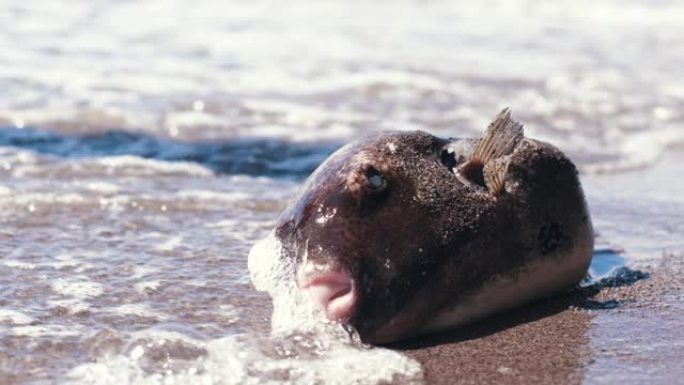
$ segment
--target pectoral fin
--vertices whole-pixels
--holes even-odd
[[[469,180],[482,186],[486,186],[489,191],[496,196],[502,193],[504,186],[503,182],[508,162],[501,162],[494,167],[491,172],[486,173],[483,171],[485,164],[498,159],[511,153],[517,144],[523,137],[523,127],[521,123],[511,119],[509,108],[505,108],[498,115],[492,123],[487,128],[484,135],[474,153],[458,170],[460,174]]]

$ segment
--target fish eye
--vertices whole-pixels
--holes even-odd
[[[386,178],[382,175],[383,174],[374,167],[370,166],[365,170],[365,176],[367,180],[368,185],[371,189],[376,191],[381,190],[385,188],[387,184]]]

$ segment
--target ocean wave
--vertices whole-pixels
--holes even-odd
[[[332,143],[302,143],[282,141],[273,139],[260,139],[238,138],[228,141],[198,142],[183,142],[137,133],[118,131],[112,131],[101,134],[73,135],[64,135],[53,132],[27,128],[21,129],[6,128],[0,130],[0,146],[23,150],[14,156],[22,159],[8,159],[4,161],[8,168],[16,168],[15,163],[24,168],[22,173],[36,173],[41,164],[34,154],[71,159],[95,159],[98,164],[119,173],[170,174],[181,174],[204,176],[210,174],[209,170],[221,174],[235,174],[295,177],[306,176],[340,145]]]

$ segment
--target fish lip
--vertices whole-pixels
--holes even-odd
[[[338,266],[327,264],[309,263],[304,264],[299,270],[297,274],[297,285],[300,290],[311,295],[313,301],[314,297],[311,290],[319,286],[327,286],[332,288],[326,296],[326,304],[317,304],[330,320],[345,323],[349,323],[352,318],[356,315],[358,309],[359,295],[357,285],[351,274],[344,269]]]

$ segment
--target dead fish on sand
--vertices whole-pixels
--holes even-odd
[[[592,227],[576,167],[562,152],[549,144],[524,137],[522,125],[511,118],[507,108],[499,114],[479,139],[442,139],[424,132],[386,132],[360,139],[341,148],[327,159],[309,178],[278,220],[274,235],[284,250],[283,256],[293,267],[291,279],[329,319],[353,326],[365,342],[383,343],[455,327],[539,298],[551,295],[578,283],[586,274],[591,259],[593,244]]]

